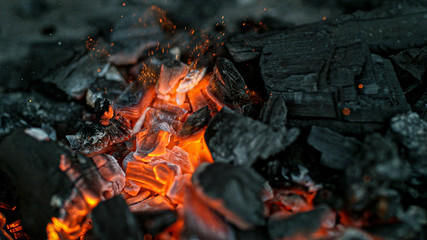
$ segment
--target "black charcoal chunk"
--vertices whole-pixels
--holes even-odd
[[[98,98],[106,98],[112,101],[116,100],[122,93],[123,91],[126,87],[124,83],[119,81],[115,81],[109,80],[103,77],[99,78],[96,78],[95,82],[92,83],[89,88],[86,94],[86,102],[89,106],[94,107],[95,103]]]
[[[93,234],[96,239],[108,240],[112,240],[121,239],[128,240],[141,239],[143,235],[141,232],[137,221],[133,215],[130,211],[124,199],[120,195],[100,203],[93,210],[91,215],[93,222]]]
[[[324,166],[329,167],[334,169],[343,170],[351,164],[356,160],[356,155],[361,147],[361,143],[357,139],[350,137],[346,137],[333,131],[328,128],[313,126],[311,129],[310,134],[307,140],[308,144],[309,144],[322,153],[320,161]]]
[[[165,210],[163,211],[145,212],[135,213],[135,217],[138,221],[142,230],[144,233],[148,233],[154,236],[155,236],[177,221],[177,213],[174,211],[169,210]]]
[[[164,20],[161,15],[161,10],[155,7],[153,7],[145,10],[142,14],[136,12],[127,14],[116,23],[113,28],[114,30],[110,37],[110,41],[115,43],[112,49],[113,53],[109,59],[109,61],[116,65],[128,65],[137,63],[138,59],[144,54],[147,54],[149,49],[157,47],[159,43],[163,41],[167,36],[162,29],[162,23],[160,19]]]
[[[276,33],[266,32],[268,33],[261,34],[253,33],[235,36],[231,38],[225,45],[233,59],[236,63],[244,62],[256,59],[260,57],[262,49],[269,39],[268,37]]]
[[[271,126],[275,129],[279,129],[285,127],[286,122],[287,118],[287,109],[285,101],[284,96],[280,94],[275,95],[271,96],[270,97],[262,109],[260,115],[260,120],[266,124],[270,125]]]
[[[230,60],[223,58],[218,58],[214,67],[213,74],[211,78],[210,82],[208,86],[208,90],[214,97],[227,106],[237,111],[241,112],[241,108],[246,104],[250,102],[250,98],[246,84],[243,78]]]
[[[85,155],[105,152],[106,149],[114,144],[128,140],[132,136],[131,127],[129,121],[118,113],[108,99],[103,99],[99,98],[95,104],[95,110],[96,118],[94,122],[85,123],[81,129],[74,135],[68,135],[66,136],[72,148],[77,152]]]
[[[3,139],[0,143],[0,167],[10,181],[16,188],[16,193],[20,202],[20,212],[22,215],[22,221],[23,227],[28,235],[34,239],[46,239],[46,226],[52,217],[56,215],[58,209],[53,205],[51,205],[52,198],[65,199],[71,194],[71,189],[73,185],[66,175],[59,168],[60,159],[62,154],[69,156],[70,152],[53,141],[39,141],[27,134],[21,129],[17,129]]]
[[[318,230],[327,214],[331,211],[326,207],[318,207],[315,209],[307,212],[297,213],[293,215],[284,218],[276,217],[270,217],[268,221],[268,231],[272,239],[276,239],[289,238],[299,236],[308,236]]]
[[[178,135],[182,137],[187,137],[196,132],[207,125],[208,124],[211,117],[210,111],[207,105],[204,107],[191,114],[184,123]]]
[[[359,211],[363,210],[370,206],[378,206],[371,209],[374,215],[382,219],[387,219],[396,215],[401,208],[400,199],[400,195],[394,186],[401,186],[410,175],[410,166],[400,157],[397,146],[393,141],[380,135],[378,132],[367,136],[364,141],[356,160],[353,164],[347,167],[345,171],[345,177],[347,185],[347,189],[348,209]],[[382,205],[380,204],[385,204],[385,208],[377,207]]]
[[[54,84],[57,88],[66,94],[69,98],[76,99],[82,99],[86,91],[95,80],[98,74],[97,70],[101,68],[101,63],[97,59],[93,59],[90,54],[86,54],[86,55],[79,57],[70,64],[63,67],[58,68],[54,71],[45,76],[42,80],[45,83],[50,83]]]
[[[291,129],[284,132],[278,132],[269,126],[263,123],[241,115],[224,106],[221,111],[211,120],[205,133],[206,142],[214,160],[218,162],[234,163],[236,165],[241,165],[250,166],[259,159],[265,160],[274,155],[284,151],[299,135],[299,129]]]
[[[422,159],[422,158],[427,159],[427,122],[419,118],[418,113],[410,112],[406,114],[401,114],[396,116],[391,119],[390,125],[392,132],[396,134],[401,142],[408,150],[411,157]]]
[[[211,205],[216,210],[222,214],[235,225],[243,229],[253,226],[261,226],[265,224],[265,220],[263,216],[264,208],[261,198],[261,194],[264,187],[265,180],[252,169],[242,166],[234,166],[224,163],[213,163],[199,167],[193,175],[192,181],[195,185],[200,187],[204,195],[214,201],[221,201],[223,205],[219,207]]]
[[[403,51],[395,55],[390,56],[391,60],[395,65],[396,72],[402,86],[405,92],[411,91],[422,82],[422,80],[427,68],[427,48],[425,47],[421,49],[411,49]]]

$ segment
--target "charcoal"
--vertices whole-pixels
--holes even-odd
[[[427,57],[427,48],[423,47],[425,48],[419,49],[411,49],[403,51],[395,55],[390,56],[390,58],[394,64],[396,71],[402,87],[405,92],[409,92],[419,85],[422,81],[424,75],[426,71]]]
[[[146,233],[150,234],[153,236],[155,236],[177,221],[177,214],[175,211],[165,210],[163,211],[152,212],[140,213],[134,213],[135,217],[138,221],[143,232]]]
[[[412,105],[412,109],[419,114],[420,118],[421,118],[425,121],[427,121],[427,89],[426,89],[416,103]]]
[[[276,218],[270,217],[268,221],[268,231],[272,239],[276,239],[289,238],[299,236],[308,236],[313,233],[320,228],[326,216],[330,210],[325,207],[318,207],[313,210],[307,212],[297,213],[291,216],[283,218]]]
[[[265,46],[268,41],[269,36],[276,34],[275,32],[266,32],[268,33],[261,34],[253,33],[235,36],[231,38],[227,41],[225,45],[227,48],[234,61],[238,63],[245,62],[259,58],[261,55],[262,48]]]
[[[138,59],[145,54],[146,56],[148,52],[147,51],[156,47],[166,38],[166,34],[163,32],[160,20],[162,16],[159,16],[159,13],[155,7],[146,9],[143,13],[136,12],[127,14],[118,21],[116,23],[113,27],[114,30],[110,37],[110,41],[114,42],[113,53],[109,59],[110,62],[116,65],[129,65],[137,63]]]
[[[233,228],[235,237],[236,240],[268,240],[270,239],[269,234],[266,227],[258,227],[252,230],[243,231],[237,228]]]
[[[165,60],[162,65],[161,67],[159,79],[156,87],[156,91],[161,94],[167,94],[175,88],[179,81],[180,80],[186,76],[189,70],[189,67],[185,64],[181,62],[173,60],[171,61]]]
[[[177,134],[181,137],[187,137],[193,134],[208,124],[211,117],[210,111],[207,105],[191,114],[184,123],[181,129]]]
[[[136,192],[135,196],[126,198],[126,202],[129,206],[132,205],[139,203],[147,199],[151,194],[151,192],[147,190],[140,191],[141,187],[137,186],[132,180],[129,180],[125,183],[131,182],[131,190],[129,187],[128,190],[124,189],[125,192],[129,194],[133,194]]]
[[[372,237],[367,233],[361,230],[353,228],[347,228],[344,232],[337,240],[373,240],[373,237]]]
[[[95,80],[96,80],[97,70],[101,68],[101,63],[97,60],[91,58],[90,54],[85,54],[87,55],[82,56],[75,60],[70,64],[65,67],[56,69],[41,80],[45,83],[51,83],[53,84],[70,98],[75,99],[82,99],[86,91]]]
[[[210,82],[208,86],[208,90],[210,94],[211,94],[222,103],[231,108],[238,111],[240,110],[242,106],[250,102],[250,97],[247,91],[246,83],[231,61],[227,59],[223,58],[218,58],[216,62]]]
[[[21,129],[17,129],[3,139],[0,144],[0,167],[16,188],[16,193],[20,200],[21,212],[23,221],[22,223],[25,230],[32,238],[42,239],[46,239],[46,226],[51,217],[55,216],[57,212],[57,207],[50,205],[53,196],[64,199],[71,194],[72,183],[62,171],[58,167],[61,154],[70,154],[69,152],[52,141],[39,141],[28,135]],[[14,161],[9,160],[14,158]]]
[[[427,157],[427,144],[426,146],[427,138],[427,122],[419,118],[418,113],[408,112],[410,113],[398,115],[392,118],[390,123],[391,129],[394,133],[398,135],[399,139],[402,143],[408,150],[410,156],[415,158],[424,159]]]
[[[285,101],[283,95],[273,95],[275,96],[271,96],[265,104],[261,111],[260,116],[260,120],[276,129],[280,129],[284,127],[285,127],[286,122],[287,118],[287,109]]]
[[[389,139],[382,137],[380,134],[376,133],[367,136],[364,141],[356,160],[345,171],[347,187],[347,199],[352,203],[348,205],[348,209],[360,211],[368,207],[368,204],[375,206],[381,206],[380,203],[385,204],[386,208],[377,208],[372,210],[378,217],[384,219],[392,217],[401,209],[400,200],[400,195],[393,186],[401,184],[409,177],[410,171],[410,166],[402,160],[398,153],[396,144]]]
[[[95,109],[96,117],[95,122],[89,123],[85,123],[83,127],[74,135],[68,135],[66,136],[72,148],[79,153],[84,154],[91,154],[103,152],[108,147],[114,144],[126,141],[131,137],[131,133],[130,124],[128,120],[119,114],[117,110],[115,110],[108,99],[98,99],[95,104]]]
[[[269,126],[257,121],[239,114],[226,107],[224,107],[210,122],[206,130],[205,135],[206,142],[214,160],[217,162],[225,162],[248,166],[252,165],[256,160],[260,159],[265,160],[274,155],[285,150],[287,146],[291,144],[295,140],[299,133],[298,129],[291,129],[284,133],[275,131]]]
[[[13,128],[27,125],[40,127],[43,123],[52,126],[57,132],[57,138],[63,138],[65,134],[67,134],[77,130],[78,125],[77,123],[81,122],[83,107],[73,102],[67,102],[55,101],[36,93],[31,93],[18,92],[14,93],[8,93],[0,94],[0,110],[6,118],[3,118],[6,125],[5,128],[9,131]],[[9,120],[13,120],[14,122],[10,124]]]
[[[203,194],[209,199],[208,204],[212,202],[211,207],[222,214],[235,225],[242,229],[247,229],[253,226],[261,226],[265,224],[265,220],[263,216],[264,207],[261,199],[261,195],[264,188],[265,180],[252,169],[242,166],[234,166],[224,163],[214,163],[199,167],[193,175],[192,182],[199,187]],[[213,201],[221,201],[223,206],[214,206]],[[243,199],[241,196],[245,196]]]
[[[203,78],[204,77],[206,72],[206,68],[204,68],[200,70],[195,69],[191,69],[188,73],[182,80],[178,86],[176,90],[177,93],[184,93],[189,91],[199,84],[199,83]]]
[[[104,239],[108,240],[119,239],[125,239],[129,240],[134,239],[140,239],[144,236],[140,229],[138,222],[133,215],[129,210],[125,202],[122,197],[118,196],[102,202],[96,207],[92,210],[93,228],[93,232],[94,236],[98,239]]]
[[[199,195],[194,187],[189,184],[185,190],[184,199],[184,207],[183,211],[184,217],[184,225],[185,227],[182,234],[183,238],[189,239],[193,238],[204,239],[216,239],[220,240],[233,239],[232,233],[231,229],[226,223],[216,212],[212,210],[209,206]]]
[[[115,158],[109,155],[102,154],[100,155],[95,155],[92,159],[96,166],[99,173],[103,179],[110,183],[106,190],[103,191],[103,196],[106,198],[112,198],[112,197],[120,194],[125,185],[125,175],[122,169]]]
[[[23,120],[14,118],[10,114],[6,113],[4,113],[0,115],[0,139],[2,138],[13,131],[15,129],[21,127],[25,127],[29,124]]]
[[[95,103],[98,98],[105,98],[110,100],[113,101],[118,98],[123,91],[125,87],[124,83],[123,82],[107,80],[106,78],[96,78],[95,82],[92,83],[87,91],[85,99],[87,104],[92,107],[95,107]]]
[[[427,216],[426,210],[416,206],[409,206],[408,210],[400,212],[398,217],[400,221],[396,223],[389,224],[377,225],[366,227],[364,229],[375,236],[387,239],[395,240],[400,239],[423,239],[426,235]]]
[[[175,208],[172,204],[169,199],[161,195],[156,195],[158,196],[150,197],[141,202],[129,206],[129,209],[134,213],[144,213],[156,211],[172,210]]]
[[[322,153],[320,161],[324,166],[329,167],[334,169],[343,170],[345,169],[356,160],[355,156],[360,148],[361,144],[358,140],[350,137],[346,137],[339,134],[327,128],[313,126],[307,141],[309,144]]]

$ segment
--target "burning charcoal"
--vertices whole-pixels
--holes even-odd
[[[179,119],[180,116],[175,115],[171,115],[166,112],[157,109],[149,108],[148,107],[146,114],[144,122],[144,127],[150,129],[151,132],[165,131],[175,135],[177,131],[181,128],[182,123]]]
[[[92,123],[87,123],[80,129],[76,135],[68,135],[66,136],[72,148],[79,153],[89,155],[89,154],[100,153],[106,150],[106,148],[114,144],[126,141],[131,137],[130,123],[115,110],[108,99],[98,99],[95,104],[96,122]]]
[[[194,167],[191,160],[192,156],[184,150],[178,146],[173,146],[172,150],[168,149],[166,149],[165,159],[169,162],[177,165],[181,167],[179,168],[185,173],[191,173],[194,171]]]
[[[127,179],[133,180],[137,185],[141,187],[155,192],[161,194],[165,194],[173,182],[175,173],[165,164],[160,164],[155,166],[151,166],[147,164],[140,162],[129,162],[127,165],[126,175]]]
[[[174,181],[171,186],[166,195],[169,199],[176,204],[183,203],[185,188],[187,184],[191,183],[191,174],[185,174],[174,178]]]
[[[187,74],[189,70],[189,69],[188,65],[178,61],[173,60],[171,61],[166,61],[162,64],[159,79],[156,88],[157,93],[165,95],[169,93],[173,90],[180,79],[184,78]]]
[[[272,239],[277,239],[290,238],[299,236],[303,236],[308,237],[322,226],[322,221],[330,214],[330,210],[325,207],[319,207],[311,211],[299,213],[297,213],[291,216],[283,218],[279,218],[271,217],[268,221],[268,230],[270,235]]]
[[[218,100],[223,104],[237,111],[241,111],[241,107],[250,102],[250,97],[247,92],[247,88],[244,80],[231,61],[227,59],[223,58],[218,58],[216,62],[210,82],[208,88],[209,93],[211,94]]]
[[[139,193],[141,188],[137,185],[131,180],[127,180],[125,183],[125,186],[123,190],[125,193],[131,196],[135,196]]]
[[[264,186],[265,180],[253,170],[249,168],[241,166],[234,166],[223,163],[205,164],[198,168],[194,174],[192,180],[194,185],[197,186],[200,192],[206,199],[209,206],[213,208],[238,227],[242,229],[248,229],[254,226],[260,226],[265,224],[265,220],[263,216],[264,208],[261,196]],[[222,204],[215,204],[215,202],[221,202]]]
[[[99,62],[95,59],[91,58],[90,53],[85,55],[77,58],[77,60],[68,66],[64,68],[59,68],[53,72],[42,79],[43,82],[48,83],[52,83],[56,85],[58,89],[62,90],[65,94],[71,98],[78,99],[83,98],[85,92],[96,79],[97,71],[101,66]]]
[[[129,240],[138,239],[142,239],[143,235],[140,230],[137,220],[135,218],[129,210],[125,202],[122,197],[118,196],[113,198],[106,201],[100,203],[97,207],[93,209],[92,213],[93,225],[93,230],[92,232],[96,239],[114,240],[121,239]]]
[[[212,210],[209,206],[199,195],[192,185],[188,185],[185,192],[184,197],[184,210],[184,224],[185,228],[182,234],[184,238],[191,239],[191,238],[204,239],[215,239],[222,240],[233,239],[232,233],[231,229],[219,215]]]
[[[321,160],[320,160],[323,165],[334,169],[344,170],[345,169],[356,160],[355,156],[358,152],[361,146],[361,144],[356,138],[346,137],[334,132],[328,128],[324,128],[313,126],[307,141],[309,144],[322,153]]]
[[[125,87],[124,82],[114,81],[107,80],[106,78],[97,78],[94,83],[92,83],[88,90],[86,94],[86,102],[89,106],[94,107],[95,107],[95,103],[98,98],[105,98],[110,100],[113,101],[122,93]]]
[[[137,148],[133,156],[136,160],[143,161],[149,161],[148,159],[144,160],[145,157],[150,156],[157,156],[166,153],[166,147],[169,143],[171,134],[165,131],[160,131],[157,133],[152,133],[148,131],[144,131],[137,134]]]
[[[189,91],[199,84],[199,83],[203,78],[204,77],[206,72],[206,68],[204,68],[200,70],[194,69],[190,70],[188,74],[184,77],[178,86],[176,90],[177,93],[185,93]]]
[[[125,185],[125,175],[122,169],[115,158],[109,155],[102,154],[100,155],[96,155],[92,158],[102,178],[111,184],[111,190],[108,192],[104,191],[104,197],[108,198],[112,198],[112,197],[120,194]]]
[[[132,120],[136,120],[140,118],[143,113],[149,106],[152,102],[154,98],[155,92],[152,88],[142,85],[137,82],[133,82],[127,87],[119,97],[115,103],[115,105],[120,114],[126,118]]]
[[[142,213],[160,211],[169,210],[173,210],[174,206],[171,204],[170,200],[163,196],[159,195],[156,196],[148,198],[145,200],[136,204],[129,206],[129,209],[134,213]]]
[[[144,233],[147,233],[153,235],[151,236],[155,236],[177,221],[177,214],[175,211],[165,210],[163,211],[156,211],[152,212],[136,213],[134,214],[136,218],[140,224],[140,226]]]
[[[299,133],[297,129],[290,130],[284,135],[280,132],[275,131],[267,125],[236,113],[225,106],[211,121],[208,126],[205,133],[206,142],[214,160],[218,162],[232,162],[237,165],[244,165],[249,166],[259,159],[265,160],[274,155],[285,150],[287,146],[291,144],[295,140]]]
[[[168,115],[173,116],[178,120],[180,121],[184,119],[188,112],[187,110],[170,103],[162,100],[157,100],[153,103],[152,107],[159,110],[164,113]]]
[[[133,205],[143,201],[148,198],[151,194],[150,191],[146,190],[142,190],[144,191],[140,191],[136,196],[132,197],[126,199],[126,203],[129,205]],[[132,180],[127,181],[129,182]],[[140,188],[139,186],[138,191]]]
[[[286,122],[287,118],[287,109],[283,95],[279,94],[281,95],[276,95],[270,96],[270,97],[262,109],[260,115],[260,120],[276,129],[280,129],[285,127]]]
[[[183,137],[187,137],[193,134],[208,124],[211,117],[210,111],[207,105],[204,107],[198,110],[189,116],[178,133],[178,136]]]
[[[46,226],[51,217],[55,216],[56,207],[50,204],[54,196],[64,200],[70,195],[73,184],[67,177],[58,167],[61,154],[71,154],[53,141],[39,141],[28,135],[22,130],[16,130],[4,138],[0,144],[0,167],[9,179],[16,186],[16,192],[21,202],[22,206],[21,212],[23,221],[22,223],[25,230],[32,238],[42,239],[46,239]],[[14,162],[9,160],[14,158]]]

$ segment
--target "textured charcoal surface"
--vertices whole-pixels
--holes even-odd
[[[327,128],[323,128],[315,126],[312,126],[310,134],[307,140],[309,144],[322,153],[320,161],[324,166],[329,167],[335,169],[343,170],[346,168],[356,160],[355,156],[358,152],[362,144],[356,139],[350,137],[346,137],[339,134]]]
[[[220,200],[226,209],[236,215],[241,221],[245,222],[251,226],[259,226],[265,224],[265,220],[263,215],[264,207],[260,198],[264,185],[265,180],[252,169],[242,166],[234,166],[224,163],[214,163],[198,168],[198,169],[193,176],[192,181],[195,185],[200,187],[204,195],[208,196],[211,200]],[[216,176],[222,176],[219,178]],[[226,218],[231,216],[225,216]]]
[[[229,107],[240,112],[242,107],[246,104],[250,102],[250,97],[247,91],[246,83],[243,78],[235,67],[233,63],[229,60],[225,58],[218,58],[216,62],[211,80],[208,87],[209,92],[216,98],[224,104]]]
[[[63,200],[71,194],[72,184],[65,174],[58,168],[61,154],[71,155],[71,153],[52,141],[39,141],[28,135],[21,129],[17,129],[11,134],[4,138],[0,144],[0,167],[16,188],[16,193],[20,201],[22,219],[25,230],[28,235],[35,239],[46,239],[46,233],[45,228],[51,217],[56,215],[58,209],[50,204],[52,197],[55,196]]]
[[[272,239],[295,237],[299,235],[309,235],[314,232],[320,227],[325,216],[330,210],[322,206],[315,209],[307,212],[297,213],[289,217],[283,218],[284,219],[276,218],[274,219],[270,217],[268,221],[268,231]]]
[[[285,127],[287,119],[287,109],[285,101],[284,96],[280,94],[277,94],[279,95],[270,96],[268,100],[264,105],[261,111],[260,116],[260,120],[276,129],[280,129]]]
[[[284,133],[275,131],[269,126],[263,123],[241,115],[226,107],[224,107],[210,122],[205,133],[205,139],[213,158],[217,162],[222,162],[233,163],[237,165],[251,166],[256,160],[265,160],[274,155],[284,151],[288,145],[295,140],[299,133],[298,129],[290,129]]]
[[[202,108],[191,114],[184,123],[178,135],[184,137],[190,136],[192,134],[196,132],[202,128],[206,126],[211,118],[211,114],[209,109],[208,106],[206,106]]]
[[[94,239],[104,240],[122,239],[127,240],[140,239],[143,235],[139,227],[138,223],[136,219],[130,211],[124,199],[120,195],[110,199],[102,202],[98,204],[98,206],[94,208],[92,212],[93,226],[92,232]]]
[[[131,130],[129,121],[117,112],[112,105],[110,100],[98,98],[95,104],[95,111],[96,117],[95,122],[85,123],[79,131],[74,135],[68,135],[66,136],[72,148],[77,152],[83,154],[91,154],[105,152],[107,148],[114,144],[123,142],[127,140],[131,137]],[[111,116],[105,116],[111,114]]]

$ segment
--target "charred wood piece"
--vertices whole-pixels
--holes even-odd
[[[218,58],[214,67],[213,72],[208,88],[209,93],[212,95],[223,104],[237,111],[242,112],[241,108],[246,104],[250,102],[250,98],[246,84],[243,78],[230,60],[223,58]]]
[[[183,137],[187,137],[193,134],[202,128],[206,126],[211,118],[211,114],[208,106],[206,106],[202,108],[191,114],[187,119],[182,126],[182,127],[178,133],[178,136]]]
[[[261,226],[265,224],[265,220],[263,214],[264,208],[261,196],[264,188],[265,180],[252,169],[242,166],[235,166],[224,163],[215,163],[203,165],[197,169],[192,178],[193,183],[199,191],[202,197],[210,207],[214,209],[238,227],[245,230],[255,226]],[[221,176],[219,179],[217,176]]]
[[[113,107],[109,99],[98,99],[95,104],[95,111],[96,117],[95,122],[87,123],[74,135],[66,135],[67,139],[74,150],[80,154],[91,155],[104,152],[110,146],[117,143],[123,142],[129,139],[132,134],[129,121],[118,113]]]
[[[251,166],[256,160],[265,160],[274,155],[284,151],[299,135],[299,129],[291,129],[285,132],[278,132],[269,126],[263,123],[241,115],[226,107],[224,107],[210,122],[206,130],[205,135],[206,142],[214,160],[218,162],[234,163],[236,165],[240,165]]]

